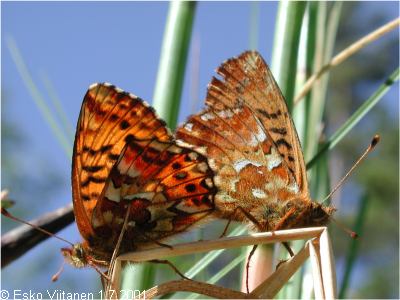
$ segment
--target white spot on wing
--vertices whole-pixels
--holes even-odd
[[[154,192],[144,192],[142,193],[138,193],[130,195],[125,196],[124,199],[125,200],[131,200],[137,198],[139,199],[143,199],[152,200],[155,194]]]
[[[184,126],[184,127],[187,131],[191,132],[193,127],[193,123],[186,123]]]
[[[204,121],[206,121],[214,119],[215,117],[213,114],[209,113],[205,113],[201,115],[200,118]]]
[[[206,173],[208,169],[208,165],[204,162],[201,163],[197,165],[197,169],[202,173]]]
[[[299,189],[298,185],[294,182],[292,184],[288,185],[288,190],[296,194],[299,193]]]
[[[168,151],[172,153],[179,154],[183,151],[182,150],[181,148],[174,145],[171,145],[168,149]]]
[[[282,158],[275,148],[272,148],[271,150],[271,154],[269,154],[265,155],[267,163],[268,170],[270,171],[275,168],[279,166],[282,162]]]
[[[198,154],[195,152],[190,152],[188,155],[191,160],[194,161],[198,158]]]
[[[253,196],[257,198],[266,198],[266,195],[264,191],[262,190],[257,188],[253,188],[252,191]]]
[[[100,84],[98,83],[94,83],[89,86],[89,90],[94,88]]]
[[[114,202],[120,203],[120,189],[115,188],[113,183],[111,180],[110,183],[107,188],[105,193],[105,197],[110,200]]]
[[[194,146],[190,144],[183,141],[184,140],[177,139],[176,142],[177,145],[183,147],[192,149],[193,147],[194,149]]]
[[[234,168],[237,173],[238,173],[244,168],[248,165],[250,164],[256,166],[256,167],[260,167],[261,165],[260,163],[253,161],[251,161],[246,159],[243,159],[236,161],[233,165]]]
[[[217,113],[219,117],[220,116],[222,118],[230,118],[235,114],[230,110],[223,110],[221,111],[220,111]]]
[[[262,125],[261,127],[259,123],[257,129],[258,129],[257,134],[257,138],[259,142],[262,142],[266,140],[266,135],[264,131]]]
[[[137,170],[134,166],[130,166],[129,170],[128,171],[128,175],[133,178],[136,177],[137,177],[141,174],[140,171]]]
[[[227,203],[234,203],[236,204],[238,200],[225,193],[218,193],[216,196],[217,199],[216,200],[221,202],[222,203],[226,204]]]

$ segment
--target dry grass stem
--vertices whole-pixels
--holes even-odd
[[[321,267],[319,251],[318,243],[314,240],[314,242],[309,244],[310,256],[311,263],[312,267],[312,271],[314,287],[315,297],[317,299],[325,299],[324,289],[322,276],[321,271]]]
[[[254,298],[252,294],[248,294],[236,291],[219,286],[202,282],[185,280],[177,280],[175,281],[171,281],[156,286],[140,294],[141,295],[134,299],[152,299],[155,297],[179,291],[184,292],[190,292],[199,294],[211,297],[218,299],[250,299]]]
[[[281,264],[277,270],[255,289],[250,293],[254,298],[269,299],[273,298],[299,268],[306,260],[309,256],[309,242],[307,242],[304,248],[301,250],[294,256],[287,261]]]
[[[294,229],[271,232],[256,233],[250,235],[231,237],[217,238],[219,239],[187,243],[174,245],[172,249],[164,247],[160,247],[139,251],[127,253],[118,257],[117,260],[122,261],[127,261],[138,262],[169,257],[205,252],[221,249],[226,249],[259,244],[265,244],[302,239],[309,239],[320,235],[325,228],[326,227],[314,227],[310,228]]]
[[[329,236],[327,231],[323,231],[319,239],[320,247],[320,251],[321,271],[322,275],[325,294],[325,299],[334,299],[337,294],[336,287],[336,275],[335,270],[333,253],[331,244]]]
[[[304,85],[302,89],[296,98],[295,97],[294,103],[297,104],[311,89],[316,80],[320,78],[323,74],[333,67],[338,65],[346,59],[367,45],[376,40],[385,34],[397,28],[400,24],[400,18],[397,18],[374,31],[355,42],[335,56],[330,62],[325,65],[317,72],[310,77]]]

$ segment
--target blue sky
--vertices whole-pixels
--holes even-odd
[[[42,168],[51,168],[60,176],[62,183],[56,194],[34,204],[36,212],[47,212],[66,204],[71,200],[70,187],[70,161],[33,101],[17,70],[7,47],[6,38],[12,37],[18,46],[33,79],[42,95],[49,101],[43,80],[43,75],[49,78],[57,93],[70,123],[75,127],[82,99],[89,85],[95,82],[110,82],[151,102],[156,78],[160,51],[168,7],[168,2],[2,2],[2,49],[2,96],[7,100],[2,112],[17,126],[26,140],[26,148],[14,150],[21,155],[21,173],[30,172],[40,177]],[[194,24],[193,39],[200,49],[199,90],[198,98],[203,100],[207,85],[217,66],[224,60],[248,49],[251,4],[247,2],[200,2],[197,8]],[[15,276],[23,281],[24,290],[56,289],[64,287],[65,281],[73,286],[83,279],[88,281],[87,292],[96,286],[97,276],[92,270],[80,271],[68,267],[58,283],[52,284],[49,278],[58,267],[62,260],[57,250],[62,246],[59,241],[49,240],[32,251],[3,271],[3,288],[17,288],[21,283],[10,280],[8,276]],[[271,59],[277,2],[264,2],[260,4],[259,50],[268,63]],[[190,95],[190,81],[191,67],[190,62],[187,67],[180,122],[191,112]],[[382,10],[385,14],[385,22],[397,16],[399,7],[395,2],[382,4],[371,2],[368,10]],[[76,227],[71,226],[60,234],[75,242],[80,240]],[[52,260],[46,268],[47,272],[39,272],[44,267],[38,263],[50,252],[44,252],[43,248],[50,249]],[[26,271],[37,275],[28,279],[23,277]],[[18,200],[21,206],[29,200]],[[26,213],[28,219],[38,216]],[[193,54],[193,48],[189,54],[190,61]]]

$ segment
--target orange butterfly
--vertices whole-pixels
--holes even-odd
[[[329,220],[334,208],[311,201],[307,181],[305,165],[299,140],[283,96],[263,58],[257,52],[249,51],[226,61],[216,71],[223,79],[213,78],[209,85],[206,100],[206,107],[201,113],[191,116],[185,124],[177,130],[178,145],[190,148],[207,157],[209,165],[214,172],[214,180],[216,188],[214,216],[231,220],[249,223],[259,231],[265,231],[325,225]]]
[[[72,187],[74,211],[77,224],[84,241],[69,248],[61,249],[64,255],[70,263],[76,267],[91,265],[108,266],[122,230],[124,235],[119,248],[119,254],[148,246],[172,235],[184,231],[194,223],[203,219],[213,211],[215,189],[213,181],[213,173],[209,167],[206,158],[195,151],[176,145],[173,137],[165,125],[164,121],[159,119],[152,108],[147,105],[144,101],[109,84],[94,84],[89,89],[84,98],[77,126],[73,155],[72,172]]]

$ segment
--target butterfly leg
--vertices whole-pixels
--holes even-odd
[[[242,207],[240,205],[233,210],[228,219],[229,219],[228,222],[225,227],[223,232],[220,237],[220,238],[224,236],[226,236],[225,235],[232,220],[232,217],[239,211],[249,220],[260,230],[258,231],[263,231],[263,229],[259,222],[248,212]]]
[[[246,289],[248,294],[250,293],[249,290],[249,273],[250,263],[251,259],[255,252],[258,246],[259,245],[254,245],[248,256],[246,266]]]
[[[296,209],[292,208],[283,216],[279,222],[275,227],[273,230],[274,231],[279,230],[284,225],[286,221],[295,211],[295,210]],[[288,242],[282,242],[283,245],[286,249],[291,257],[295,256],[294,255],[294,253],[290,246]],[[278,269],[279,265],[283,262],[279,262],[281,263],[278,263],[277,267]]]
[[[162,264],[165,264],[171,267],[182,279],[191,280],[191,279],[187,277],[182,273],[178,270],[178,268],[174,266],[174,264],[167,260],[152,259],[154,260],[150,260],[150,262]]]

